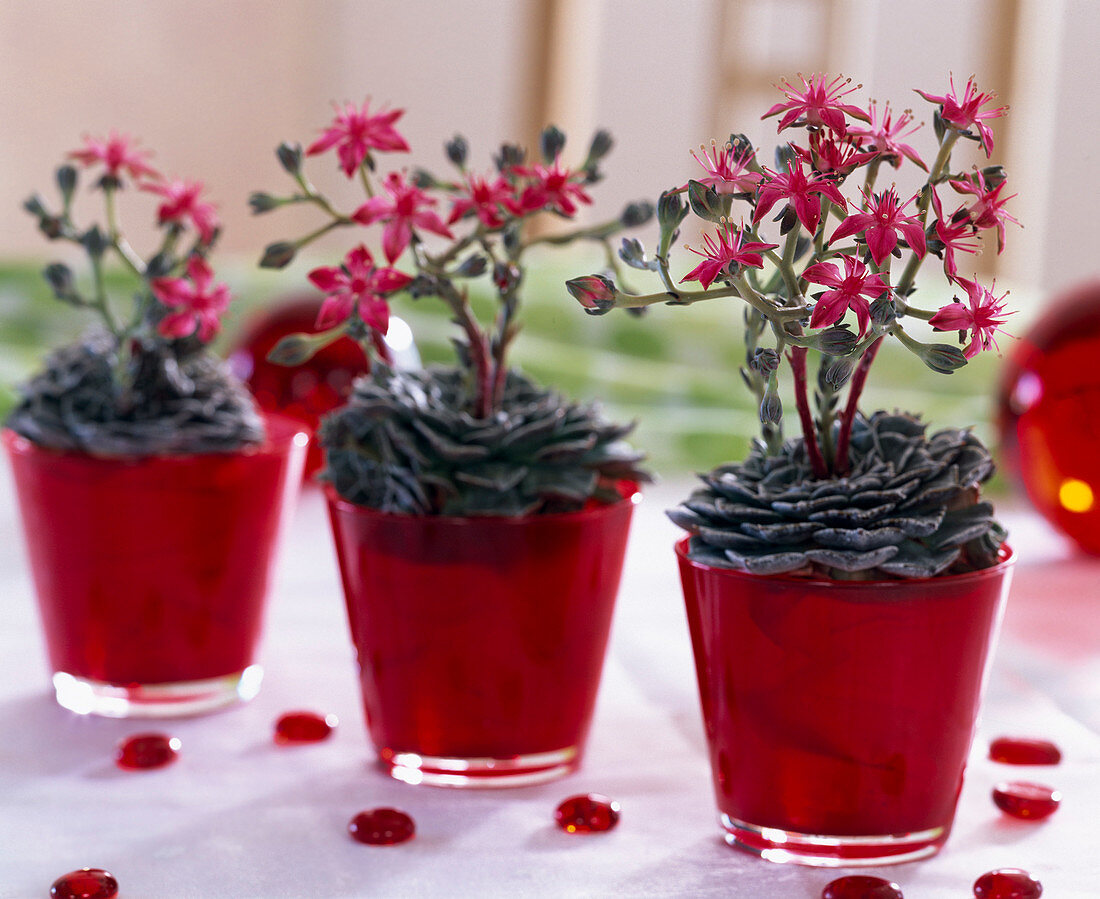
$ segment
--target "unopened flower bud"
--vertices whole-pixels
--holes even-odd
[[[692,211],[698,216],[708,221],[717,222],[726,214],[721,197],[714,188],[699,181],[691,180],[688,184],[688,197]]]
[[[687,215],[688,209],[684,204],[680,195],[673,190],[662,192],[659,198],[657,206],[657,216],[662,232],[669,232],[675,230]]]
[[[564,133],[553,124],[544,129],[540,136],[540,151],[545,162],[552,163],[557,157],[565,145],[566,137]]]
[[[526,156],[526,152],[521,146],[506,143],[501,145],[499,153],[494,156],[494,162],[497,168],[501,173],[505,173],[510,169],[523,164]]]
[[[109,245],[106,237],[96,224],[94,225],[81,236],[80,241],[90,256],[94,258],[101,258]]]
[[[271,211],[281,205],[280,201],[272,195],[262,192],[252,192],[249,197],[248,202],[253,214],[258,215]]]
[[[70,165],[63,165],[57,169],[56,174],[57,183],[64,202],[67,205],[70,201],[77,184],[78,177],[76,168]]]
[[[23,202],[23,208],[30,214],[40,218],[44,217],[48,215],[47,211],[41,198],[38,194],[34,194]]]
[[[295,366],[303,364],[313,356],[317,349],[316,342],[307,335],[303,334],[292,334],[282,338],[267,355],[267,360],[278,365],[289,366]]]
[[[58,299],[70,301],[73,295],[73,277],[71,269],[67,265],[58,262],[49,264],[43,271],[43,275]]]
[[[945,374],[949,374],[965,365],[967,361],[961,350],[953,346],[942,344],[934,344],[932,345],[923,345],[919,353],[920,357],[925,364],[934,371]]]
[[[300,145],[284,142],[279,145],[276,151],[277,158],[282,167],[291,175],[296,175],[300,172],[302,161],[302,149]]]
[[[778,369],[780,362],[779,354],[773,349],[769,348],[757,348],[748,363],[750,369],[762,375],[767,376],[774,372]]]
[[[509,263],[499,263],[494,266],[492,277],[494,283],[500,293],[506,293],[515,289],[518,285],[522,277],[522,273],[517,266]]]
[[[600,129],[594,135],[591,141],[584,167],[588,167],[606,156],[613,146],[613,138],[608,130]]]
[[[647,222],[653,217],[654,211],[654,206],[649,202],[644,200],[629,203],[624,209],[620,216],[620,221],[623,226],[628,228],[641,226]]]
[[[897,317],[897,311],[895,303],[889,294],[884,294],[870,303],[870,315],[872,323],[880,330],[887,328],[895,322]]]
[[[415,168],[410,179],[413,185],[421,189],[430,189],[439,186],[440,182],[429,172],[422,168]]]
[[[847,356],[855,349],[857,339],[855,334],[846,328],[837,326],[829,328],[817,334],[818,348],[824,354],[832,356]]]
[[[485,256],[475,253],[466,258],[457,268],[454,272],[461,277],[475,277],[479,276],[485,272],[487,268],[487,261]]]
[[[609,279],[601,275],[595,274],[571,279],[566,282],[566,287],[572,296],[580,302],[587,312],[598,315],[614,309],[616,289],[614,283]]]
[[[762,423],[769,424],[779,424],[782,419],[782,402],[777,392],[770,385],[769,388],[763,396],[759,410],[759,416]]]
[[[269,268],[280,269],[286,267],[294,259],[297,252],[297,246],[290,242],[280,241],[267,245],[259,264],[263,268]]]
[[[464,168],[466,162],[468,151],[468,142],[462,135],[456,134],[452,139],[445,144],[445,151],[448,158],[454,165],[460,169]]]
[[[849,360],[838,357],[831,357],[825,364],[822,370],[821,377],[823,382],[834,391],[840,390],[849,380],[854,371],[854,366]]]
[[[788,143],[775,147],[775,155],[776,169],[781,172],[789,168],[795,161],[797,157],[796,149]]]
[[[982,175],[986,185],[989,190],[993,190],[1006,180],[1007,174],[1002,165],[992,165],[986,167],[981,170]]]

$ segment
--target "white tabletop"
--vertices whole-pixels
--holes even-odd
[[[679,533],[661,512],[689,491],[686,478],[652,488],[638,509],[595,720],[582,771],[550,784],[509,790],[459,791],[398,783],[372,766],[322,498],[316,490],[306,493],[284,543],[261,655],[266,674],[262,691],[250,704],[205,717],[155,723],[83,718],[57,707],[51,689],[7,470],[0,479],[0,898],[45,897],[54,878],[79,866],[105,867],[118,878],[124,899],[289,897],[684,896],[816,898],[837,872],[768,863],[725,846],[717,826],[687,631],[671,544]],[[1100,896],[1100,562],[1073,556],[1066,544],[1025,511],[1006,515],[1020,559],[978,739],[971,758],[954,833],[937,858],[871,871],[899,882],[907,899],[966,898],[976,877],[993,867],[1024,867],[1040,878],[1052,899]],[[1002,779],[1038,780],[1064,791],[1063,807],[1047,822],[1027,823],[1005,818],[989,799],[992,785]],[[623,804],[620,826],[605,835],[570,836],[554,827],[553,810],[566,796],[591,791],[609,794]],[[113,766],[113,747],[122,736],[160,729],[182,738],[181,759],[163,770],[127,773]],[[394,847],[363,847],[347,837],[346,824],[359,810],[395,806],[414,816],[418,835],[410,842]],[[1033,735],[1056,741],[1065,757],[1057,768],[1010,768],[985,759],[988,739],[1003,734]],[[279,748],[271,739],[273,723],[282,712],[299,708],[335,713],[342,722],[331,740],[315,745]]]

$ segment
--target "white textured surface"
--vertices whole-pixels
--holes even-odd
[[[584,767],[579,773],[547,785],[503,791],[462,792],[399,784],[375,770],[365,734],[332,551],[320,495],[306,494],[283,548],[261,659],[268,675],[252,704],[202,718],[166,722],[164,727],[184,742],[179,762],[160,771],[125,773],[113,767],[113,747],[122,736],[163,725],[77,717],[54,704],[6,469],[0,481],[0,898],[45,897],[54,878],[81,865],[108,868],[118,877],[125,899],[290,897],[685,896],[817,898],[836,872],[774,865],[725,847],[716,822],[686,626],[671,547],[677,532],[661,511],[688,491],[683,480],[654,488],[638,509],[604,680]],[[953,836],[938,858],[881,870],[911,899],[964,898],[978,875],[992,868],[1018,865],[1040,876],[1051,899],[1100,896],[1097,810],[1100,806],[1100,562],[1075,557],[1037,521],[1022,513],[1008,516],[1021,561]],[[1047,823],[1031,824],[1005,819],[988,798],[995,780],[1036,779],[1064,790],[1063,808]],[[622,801],[620,827],[606,835],[571,837],[554,828],[552,812],[562,798],[585,790],[603,792]],[[360,846],[346,836],[347,821],[360,810],[383,805],[399,806],[416,818],[418,836],[406,845],[383,848]],[[1005,733],[1040,735],[1061,745],[1066,759],[1055,769],[1009,769],[984,759],[988,738]],[[342,724],[327,743],[297,748],[275,747],[270,732],[277,715],[298,707],[336,713]]]

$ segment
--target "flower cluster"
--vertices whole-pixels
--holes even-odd
[[[93,187],[102,193],[105,211],[104,222],[81,227],[74,218],[73,207],[79,178],[76,166],[64,163],[55,174],[61,197],[60,207],[52,210],[35,194],[23,206],[37,218],[39,229],[52,241],[61,240],[81,246],[89,258],[92,270],[91,287],[82,290],[69,266],[55,261],[44,272],[58,300],[97,312],[123,352],[131,340],[174,339],[196,336],[203,343],[210,341],[218,331],[230,299],[227,286],[216,282],[206,257],[217,239],[220,226],[215,206],[204,199],[202,182],[167,178],[148,163],[152,155],[127,136],[113,132],[105,139],[86,137],[83,146],[67,154],[69,159],[98,176]],[[155,221],[162,234],[155,250],[146,260],[133,247],[119,225],[115,201],[118,192],[130,186],[160,197]],[[107,256],[114,255],[142,285],[136,296],[132,314],[120,317],[104,287],[104,267]]]
[[[981,232],[995,232],[998,252],[1004,249],[1006,224],[1019,222],[1006,210],[1005,175],[999,165],[961,174],[951,170],[951,153],[959,138],[977,141],[989,157],[995,144],[988,122],[1005,113],[969,79],[960,97],[953,80],[945,94],[916,91],[935,106],[933,122],[939,148],[930,167],[908,141],[919,128],[908,108],[898,115],[887,105],[859,106],[849,101],[857,89],[848,79],[817,75],[780,85],[785,98],[762,117],[778,116],[778,131],[789,139],[776,153],[776,168],[761,165],[746,137],[734,134],[726,145],[694,155],[706,175],[663,194],[657,206],[660,236],[657,252],[649,258],[638,240],[624,241],[619,255],[628,265],[658,274],[665,289],[645,296],[626,292],[609,277],[596,275],[571,280],[566,286],[591,315],[655,304],[687,305],[710,298],[735,297],[746,302],[746,380],[758,396],[765,441],[774,451],[781,445],[781,405],[776,386],[778,363],[786,354],[794,374],[796,404],[807,450],[816,476],[843,475],[848,464],[848,440],[866,374],[884,338],[893,337],[936,371],[950,373],[978,353],[992,347],[1006,320],[1005,296],[959,273],[963,255],[978,252]],[[922,309],[913,302],[915,274],[929,255],[941,259],[944,278],[965,296],[939,309]],[[703,235],[701,248],[687,248],[704,259],[677,282],[670,272],[669,255],[689,211],[718,229]],[[900,195],[895,185],[876,190],[876,180],[884,162],[895,169],[910,163],[927,173],[922,187],[913,196]],[[907,331],[908,320],[926,321],[936,332],[959,332],[961,346],[920,342]],[[805,354],[812,349],[822,353],[816,420],[809,406]],[[849,401],[836,422],[837,392],[850,381]],[[857,196],[843,189],[858,171],[864,176]],[[962,195],[966,200],[948,212],[947,192]],[[774,239],[764,232],[771,219],[779,225]],[[698,291],[684,288],[684,282],[698,282]],[[734,215],[734,203],[743,204],[740,217]],[[759,344],[770,333],[774,346]]]
[[[338,265],[321,266],[309,272],[309,280],[326,295],[316,323],[322,334],[286,337],[271,354],[274,360],[295,365],[346,333],[386,361],[383,336],[389,324],[389,299],[398,291],[443,299],[461,330],[460,361],[473,371],[476,400],[470,414],[484,419],[501,403],[506,379],[506,353],[518,330],[517,315],[527,249],[541,243],[563,244],[582,239],[603,243],[612,259],[611,238],[625,227],[640,224],[652,215],[651,204],[632,204],[617,218],[595,226],[575,228],[565,233],[531,233],[530,222],[540,213],[570,219],[592,201],[587,188],[601,177],[597,167],[612,145],[608,134],[597,132],[582,163],[572,167],[563,160],[565,134],[551,126],[542,133],[539,160],[529,161],[525,150],[513,144],[502,145],[490,172],[468,167],[468,142],[458,135],[444,145],[453,172],[449,178],[440,178],[422,169],[397,169],[380,176],[377,172],[380,155],[407,152],[410,146],[397,129],[403,109],[373,111],[368,103],[338,107],[335,119],[305,151],[297,144],[283,144],[276,151],[280,164],[296,183],[296,191],[287,197],[253,192],[249,203],[257,215],[291,204],[312,204],[328,221],[300,239],[268,245],[260,265],[277,268],[287,266],[301,249],[335,228],[367,228],[376,233],[384,264],[361,237]],[[335,152],[341,173],[363,186],[364,201],[349,212],[340,211],[304,174],[305,157],[328,153]],[[489,279],[499,304],[493,325],[481,325],[468,302],[468,282],[483,277]]]

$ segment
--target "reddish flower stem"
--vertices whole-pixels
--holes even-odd
[[[807,349],[803,347],[792,347],[788,355],[794,379],[796,405],[802,429],[804,441],[814,475],[819,479],[825,478],[828,472],[817,439],[808,401],[806,366]]]
[[[850,437],[854,418],[858,408],[858,403],[872,364],[883,339],[882,336],[872,343],[864,353],[852,377],[847,405],[842,415],[836,450],[835,465],[835,476],[841,476],[847,473]]]

